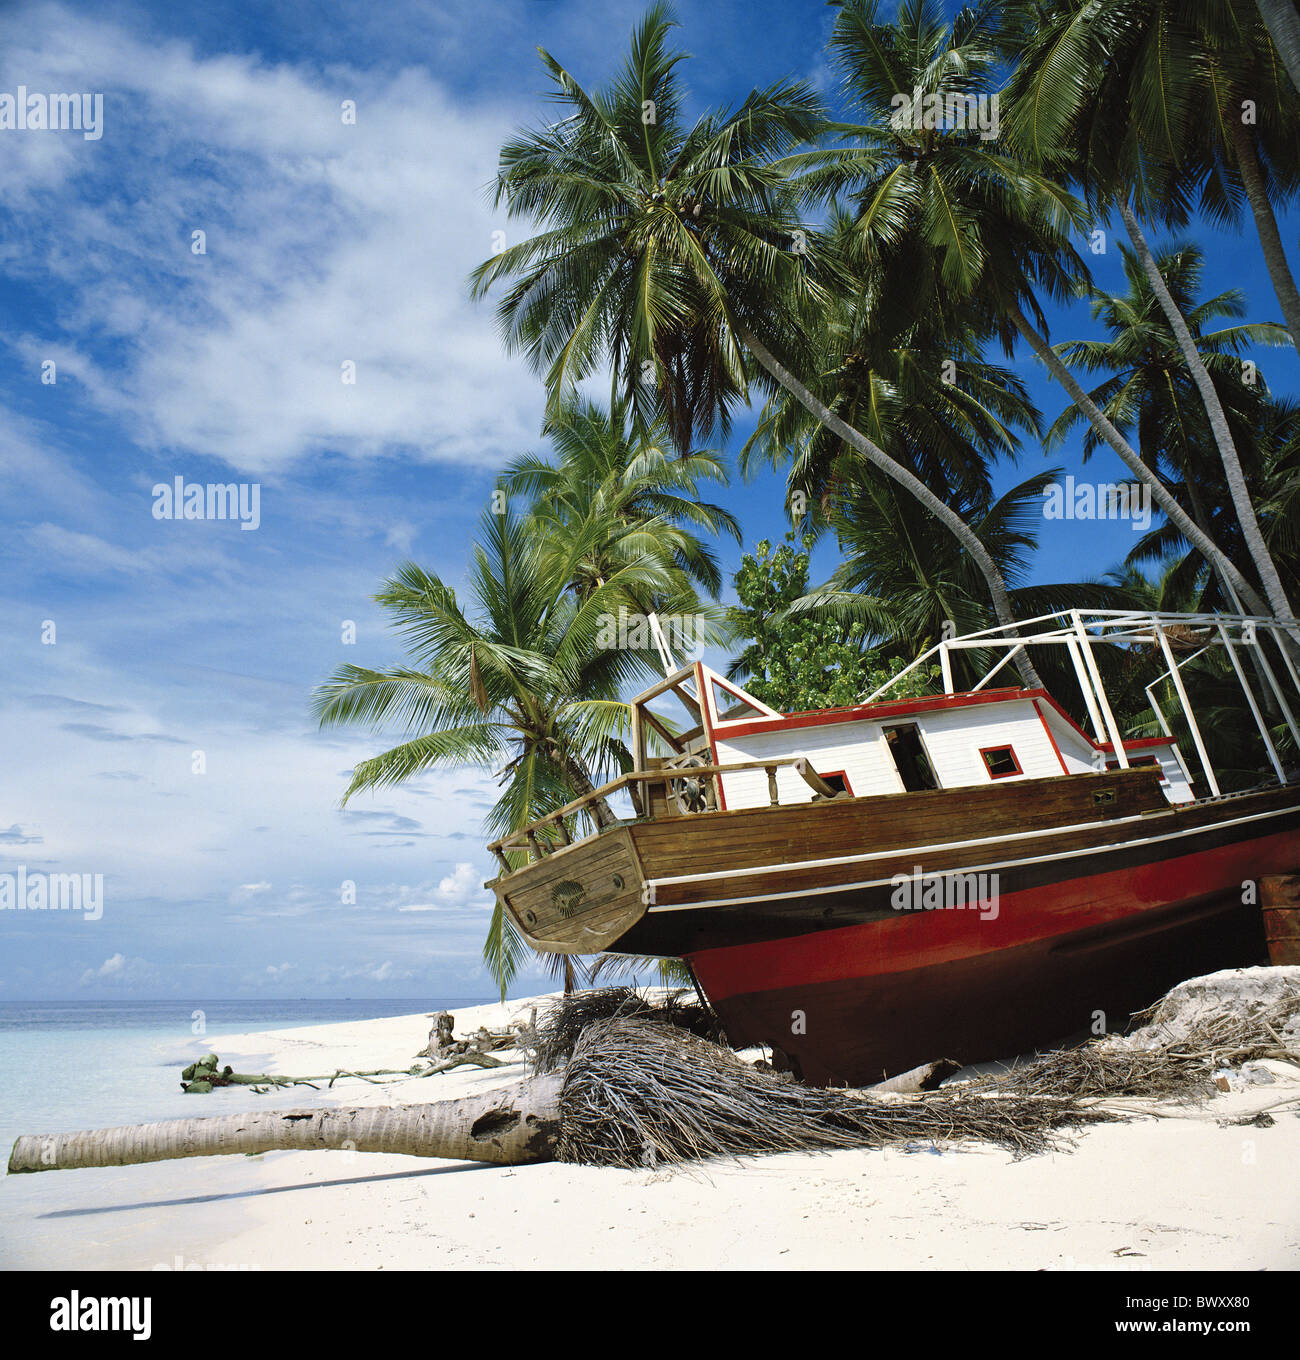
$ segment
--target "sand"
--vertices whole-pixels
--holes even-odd
[[[655,1172],[544,1165],[510,1168],[346,1152],[284,1153],[59,1173],[21,1180],[48,1183],[50,1195],[24,1201],[8,1235],[27,1244],[15,1264],[47,1268],[289,1269],[566,1268],[822,1268],[1088,1270],[1300,1268],[1300,1106],[1275,1110],[1273,1127],[1219,1127],[1219,1123],[1300,1094],[1300,1069],[1266,1062],[1273,1082],[1219,1095],[1202,1110],[1168,1109],[1166,1117],[1080,1131],[1074,1150],[1015,1161],[1001,1150],[968,1145],[789,1155]],[[269,1060],[269,1071],[291,1074],[410,1065],[427,1040],[430,1019],[420,1015],[226,1037],[219,1055],[241,1069],[243,1055]],[[491,1070],[464,1068],[430,1079],[339,1084],[329,1099],[355,1105],[446,1098],[485,1091],[523,1076],[522,1062]],[[544,998],[459,1012],[456,1033],[503,1025]],[[195,1098],[197,1114],[222,1113],[221,1091]],[[0,1203],[11,1218],[16,1200]]]

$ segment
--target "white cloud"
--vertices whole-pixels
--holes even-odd
[[[439,461],[491,464],[533,442],[541,403],[539,386],[501,352],[490,306],[468,303],[465,277],[492,249],[492,231],[505,225],[484,200],[500,144],[521,116],[501,99],[479,108],[454,104],[427,71],[409,68],[389,80],[362,71],[270,65],[251,55],[198,57],[187,44],[151,42],[109,22],[52,6],[40,12],[41,47],[27,51],[11,42],[0,60],[0,84],[21,77],[32,87],[106,90],[104,140],[72,149],[58,137],[3,139],[0,166],[11,202],[32,199],[62,223],[60,232],[30,242],[20,264],[72,288],[65,319],[72,333],[113,338],[111,368],[87,350],[43,334],[14,337],[27,363],[57,352],[61,368],[102,408],[134,422],[144,443],[214,456],[242,470],[269,472],[319,449],[361,456],[400,451]],[[357,124],[344,126],[339,111],[344,96],[358,101]],[[356,385],[341,382],[343,361],[357,364]],[[206,232],[206,255],[190,251],[195,230]]]
[[[447,912],[492,905],[493,897],[483,889],[485,874],[471,862],[457,862],[451,874],[444,876],[433,890],[428,882],[412,888],[400,888],[384,890],[397,900],[397,910],[402,913]]]
[[[233,904],[247,902],[270,891],[272,884],[267,880],[239,885],[231,894],[230,899]]]
[[[37,560],[57,561],[63,570],[70,568],[81,571],[118,573],[132,575],[146,569],[140,554],[116,546],[96,536],[68,529],[46,522],[33,527],[27,534],[28,541]]]
[[[451,875],[444,877],[440,882],[437,890],[439,899],[450,905],[468,905],[471,901],[482,899],[484,894],[482,875],[471,862],[458,862]]]
[[[80,985],[84,987],[99,985],[120,986],[130,990],[157,983],[157,970],[143,958],[129,958],[119,951],[110,956],[96,969],[87,969],[81,974]]]

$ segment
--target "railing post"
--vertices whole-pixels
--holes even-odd
[[[1096,689],[1096,696],[1112,746],[1120,767],[1126,770],[1130,767],[1122,734],[1115,720],[1092,649],[1092,641],[1082,623],[1078,609],[1071,611],[1075,632],[1086,669]]]
[[[944,685],[945,693],[950,694],[954,693],[953,675],[949,653],[946,643],[939,643],[939,657],[942,679]]]
[[[1072,639],[1066,638],[1064,644],[1073,664],[1097,742],[1106,741],[1106,731],[1092,691],[1092,686],[1082,659],[1078,643]]]
[[[776,766],[770,765],[765,766],[767,777],[770,806],[779,806],[779,798],[776,773]]]
[[[1158,621],[1153,621],[1153,628],[1170,672],[1170,678],[1177,694],[1212,797],[1219,797],[1221,792],[1215,774],[1211,765],[1175,659],[1162,626]]]

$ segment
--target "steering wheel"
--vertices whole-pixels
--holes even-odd
[[[685,815],[706,811],[708,806],[706,776],[686,777],[670,780],[669,792],[681,813]],[[685,771],[708,766],[712,762],[698,753],[675,759],[669,763],[669,769]]]

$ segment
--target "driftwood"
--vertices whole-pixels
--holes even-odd
[[[451,1052],[455,1041],[453,1035],[454,1017],[451,1013],[444,1011],[436,1014],[434,1027],[430,1030],[427,1046],[418,1056],[425,1057],[438,1061]]]
[[[473,1054],[486,1055],[498,1050],[521,1047],[521,1035],[525,1027],[520,1025],[501,1031],[493,1032],[482,1026],[469,1039],[455,1040],[454,1035],[454,1014],[444,1011],[437,1014],[425,1049],[415,1056],[429,1058],[442,1065],[438,1070],[449,1070],[444,1060]],[[496,1066],[497,1062],[480,1064],[484,1066]],[[451,1062],[449,1066],[459,1065]]]
[[[961,1065],[955,1061],[946,1059],[924,1064],[870,1086],[865,1090],[874,1094],[881,1093],[912,1094],[937,1089],[945,1078],[960,1070]]]

